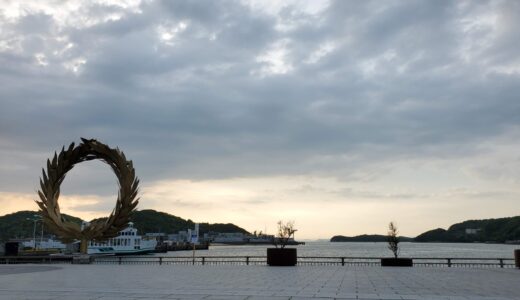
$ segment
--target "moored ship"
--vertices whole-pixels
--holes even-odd
[[[137,229],[133,227],[133,223],[131,221],[126,228],[119,232],[119,236],[101,242],[91,241],[88,247],[88,254],[95,255],[118,255],[141,254],[149,253],[155,250],[157,243],[155,239],[147,239],[137,234]]]

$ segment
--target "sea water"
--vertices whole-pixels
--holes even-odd
[[[446,258],[513,258],[514,249],[520,249],[520,245],[493,244],[471,243],[421,243],[403,242],[399,244],[400,248],[400,256],[405,257]],[[289,246],[298,248],[298,256],[335,257],[389,257],[393,255],[387,247],[387,243],[381,242],[345,242],[309,241],[305,245]],[[210,246],[208,250],[196,250],[196,256],[266,256],[266,248],[274,247],[269,245],[224,245],[220,246]],[[169,256],[182,256],[191,255],[192,251],[173,251],[166,254]],[[155,255],[166,255],[162,253]]]

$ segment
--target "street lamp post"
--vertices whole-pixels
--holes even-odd
[[[33,251],[37,250],[36,249],[36,225],[38,221],[42,221],[41,217],[38,215],[33,215],[34,219],[28,218],[26,218],[26,220],[30,220],[34,222],[33,227]],[[42,228],[42,237],[43,235],[43,227]],[[42,225],[43,226],[43,222]]]
[[[40,219],[41,223],[41,229],[40,244],[40,248],[42,248],[43,236],[44,224],[43,220]]]

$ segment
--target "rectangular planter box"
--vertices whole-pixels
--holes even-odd
[[[297,248],[267,248],[267,264],[270,266],[295,266],[297,263]]]
[[[381,261],[381,266],[386,267],[412,267],[413,265],[413,260],[410,258],[382,258]]]

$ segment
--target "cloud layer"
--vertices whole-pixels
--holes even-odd
[[[260,178],[293,178],[305,186],[307,178],[331,178],[336,188],[345,191],[334,201],[357,204],[362,198],[399,200],[409,195],[417,204],[449,201],[445,194],[454,190],[489,195],[484,203],[507,200],[519,193],[520,81],[520,5],[514,1],[416,1],[412,3],[399,1],[287,1],[282,4],[259,1],[124,1],[33,1],[7,1],[0,11],[0,192],[29,194],[35,191],[40,168],[55,149],[83,137],[93,137],[123,149],[131,157],[146,188],[168,181],[212,182]],[[90,164],[67,179],[65,190],[71,194],[110,196],[115,191],[113,175]],[[229,203],[255,200],[239,197]],[[469,197],[467,193],[456,198],[462,203]],[[507,204],[497,215],[512,210]],[[174,201],[172,197],[164,197],[162,202]]]

